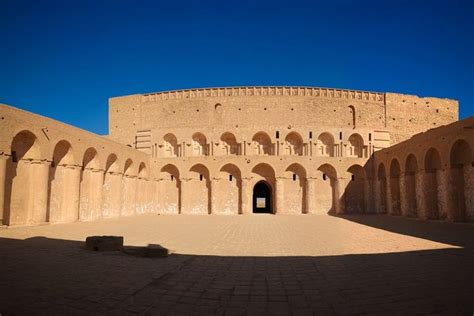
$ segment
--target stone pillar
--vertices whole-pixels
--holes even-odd
[[[343,214],[344,212],[344,202],[342,198],[344,191],[346,183],[346,179],[344,178],[337,178],[335,181],[333,191],[333,196],[335,207],[336,214]]]
[[[400,212],[402,216],[407,216],[409,212],[408,208],[408,203],[406,195],[405,175],[405,173],[403,172],[401,172],[399,177],[400,195]]]
[[[0,222],[0,226],[5,223],[5,213],[4,202],[5,190],[6,172],[6,168],[8,156],[2,154],[1,156],[0,154],[0,218],[3,222],[4,223]]]
[[[380,213],[381,211],[381,190],[380,181],[377,177],[373,179],[374,191],[374,213]]]
[[[394,212],[393,211],[392,194],[391,181],[390,175],[389,175],[385,178],[386,184],[386,200],[387,214],[392,215],[393,215]]]
[[[32,203],[32,222],[36,224],[44,223],[48,220],[47,216],[48,198],[48,189],[49,177],[50,161],[45,161],[35,160],[30,163],[34,166],[35,171],[33,176],[31,189],[33,192],[29,195],[35,198],[31,201]],[[73,200],[68,202],[73,203]]]
[[[307,178],[306,185],[307,186],[306,191],[306,213],[308,214],[315,213],[317,208],[316,201],[316,179],[312,178]]]
[[[464,195],[465,193],[465,220],[469,222],[473,222],[474,220],[474,167],[470,164],[466,164],[464,167],[465,190]]]
[[[427,213],[427,209],[425,199],[424,189],[425,189],[424,185],[425,183],[424,179],[425,175],[425,171],[423,170],[419,170],[419,171],[415,173],[415,182],[416,202],[417,216],[422,219],[428,219],[429,215]]]
[[[209,181],[209,189],[208,187],[210,199],[209,214],[215,214],[216,197],[215,194],[216,190],[215,189],[218,185],[220,179],[216,178],[211,178]]]
[[[313,156],[313,143],[311,139],[309,142],[309,150],[308,154],[309,156]]]
[[[242,178],[241,183],[241,213],[244,215],[248,215],[252,214],[252,209],[253,205],[252,196],[250,192],[250,188],[249,183],[250,179],[248,178]]]
[[[280,214],[284,213],[283,207],[284,205],[283,200],[284,202],[284,196],[283,179],[281,178],[276,178],[275,182],[276,186],[275,193],[276,197],[275,198],[276,203],[276,207],[274,207],[274,213],[276,214]]]
[[[184,157],[186,156],[186,142],[183,142],[182,145],[181,156]]]

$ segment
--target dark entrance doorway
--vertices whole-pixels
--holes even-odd
[[[266,213],[273,214],[272,207],[272,194],[270,185],[264,181],[260,181],[254,186],[253,193],[253,213]]]

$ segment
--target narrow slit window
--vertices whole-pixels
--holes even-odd
[[[323,174],[323,180],[326,181],[327,179],[327,175],[325,174]]]
[[[12,156],[12,162],[17,163],[18,161],[17,155],[16,151],[12,151],[11,158]]]
[[[342,132],[340,132],[339,135],[339,139],[342,140]]]
[[[276,131],[276,138],[279,139],[279,131]]]
[[[296,174],[293,174],[293,181],[296,181]]]
[[[312,131],[310,131],[309,134],[309,138],[312,139]]]
[[[203,176],[204,175],[200,174],[200,181],[203,181]]]
[[[174,181],[174,175],[171,175],[171,181]]]
[[[233,176],[231,175],[229,175],[229,181],[232,181],[233,180]]]
[[[351,175],[351,181],[355,181],[355,175]]]
[[[373,134],[369,133],[369,141],[373,140],[372,139],[372,135]]]

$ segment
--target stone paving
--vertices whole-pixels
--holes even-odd
[[[446,223],[385,216],[358,216],[338,217],[310,215],[296,216],[255,215],[249,216],[172,216],[144,215],[134,217],[94,222],[0,229],[0,315],[26,314],[65,315],[108,314],[187,315],[191,314],[246,315],[276,314],[283,315],[378,315],[421,314],[474,315],[474,225]],[[123,235],[127,246],[158,244],[174,251],[170,257],[153,259],[130,256],[119,252],[91,252],[83,249],[85,238],[91,235]]]

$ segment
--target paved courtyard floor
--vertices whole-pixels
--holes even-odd
[[[445,223],[375,215],[338,217],[309,215],[291,216],[258,215],[246,216],[170,216],[144,215],[96,222],[0,229],[0,312],[1,316],[20,314],[69,315],[108,314],[189,315],[256,315],[269,314],[292,315],[316,315],[416,314],[474,315],[474,225]],[[83,249],[85,238],[91,235],[123,235],[127,247],[157,244],[172,250],[173,254],[166,258],[141,258],[118,252],[91,252]]]

